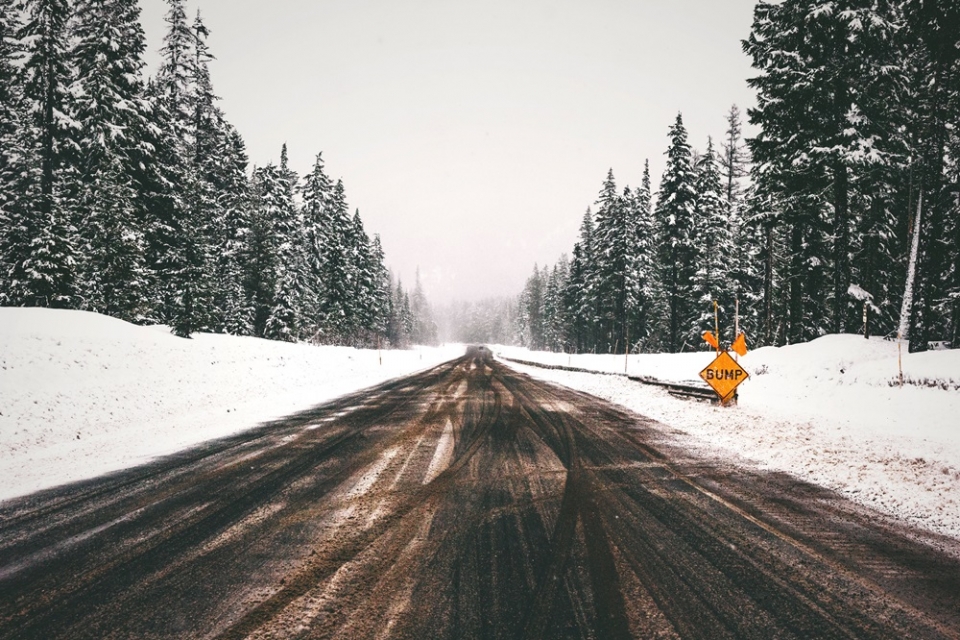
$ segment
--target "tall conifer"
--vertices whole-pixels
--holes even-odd
[[[20,34],[28,43],[23,69],[23,102],[25,113],[18,146],[22,151],[15,181],[7,184],[14,191],[6,204],[10,225],[5,251],[8,265],[7,300],[13,304],[33,306],[77,307],[81,304],[77,284],[77,237],[70,218],[72,202],[65,178],[69,171],[76,123],[69,116],[71,71],[69,66],[67,25],[71,15],[67,0],[29,0],[24,3],[27,17]]]
[[[697,254],[694,238],[694,225],[696,213],[696,177],[692,162],[692,155],[682,117],[679,113],[669,132],[670,143],[667,152],[667,164],[660,185],[655,213],[659,246],[658,251],[658,274],[668,316],[665,320],[665,348],[671,352],[680,351],[683,347],[691,325],[695,323],[696,313],[692,302],[694,277]]]

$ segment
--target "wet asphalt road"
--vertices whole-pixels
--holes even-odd
[[[960,638],[960,542],[908,529],[828,492],[781,474],[764,474],[694,457],[671,441],[668,428],[583,394],[530,379],[474,350],[463,359],[341,399],[309,412],[133,470],[0,504],[0,638],[32,639],[79,638],[680,638]]]

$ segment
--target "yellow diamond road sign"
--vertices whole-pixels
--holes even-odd
[[[733,359],[727,351],[723,351],[705,368],[700,373],[700,377],[707,382],[724,402],[732,395],[738,385],[748,377],[748,373]]]

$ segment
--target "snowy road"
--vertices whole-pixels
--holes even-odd
[[[10,501],[0,507],[0,638],[628,638],[960,638],[960,542],[913,530],[785,474],[765,474],[697,459],[677,446],[666,427],[586,395],[533,380],[475,352],[437,368],[346,397],[295,417],[115,475]]]

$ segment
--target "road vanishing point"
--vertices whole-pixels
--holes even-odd
[[[336,400],[309,411],[124,472],[0,503],[0,638],[32,639],[199,638],[214,640],[253,638],[551,639],[556,638],[825,639],[960,638],[960,541],[919,531],[783,473],[764,473],[682,449],[666,426],[590,396],[527,377],[473,347],[464,358]]]

